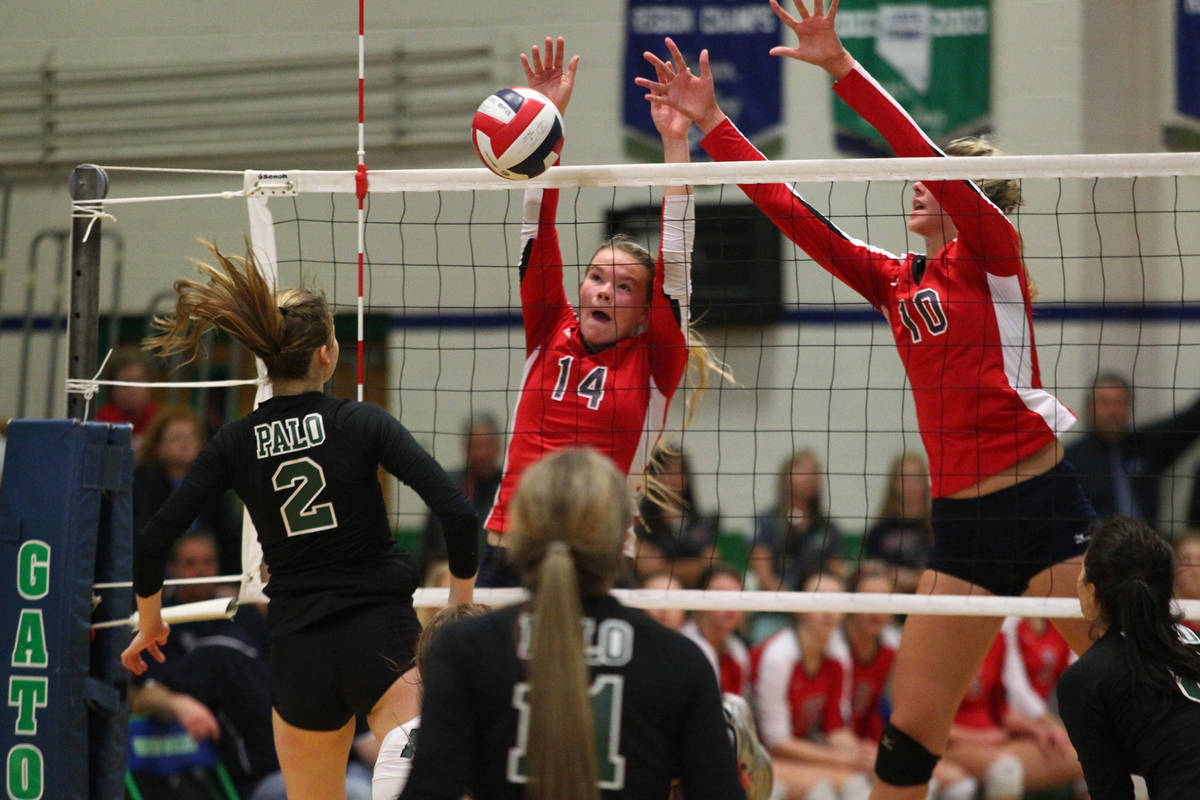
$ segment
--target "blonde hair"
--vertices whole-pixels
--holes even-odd
[[[186,364],[195,359],[201,347],[201,337],[210,329],[223,329],[264,362],[269,379],[303,378],[307,375],[313,352],[334,340],[333,318],[323,292],[306,288],[291,288],[277,291],[258,266],[248,241],[246,257],[224,255],[212,242],[204,242],[220,267],[198,261],[194,263],[204,281],[182,279],[173,284],[178,299],[172,315],[155,317],[152,327],[160,333],[143,340],[143,348],[167,356],[182,353],[187,354]]]
[[[511,555],[533,597],[531,640],[528,751],[530,778],[528,796],[534,800],[598,800],[597,767],[588,675],[581,631],[581,593],[595,594],[608,590],[620,568],[622,540],[633,519],[623,478],[611,460],[591,449],[566,449],[551,454],[529,468],[522,477],[512,504]]]
[[[1005,215],[1015,212],[1023,203],[1023,199],[1020,180],[1014,179],[978,179],[973,181],[991,202],[995,204]],[[987,137],[962,137],[950,141],[943,150],[948,156],[981,157],[1004,155]],[[1023,263],[1024,272],[1031,302],[1038,294],[1037,286],[1030,273],[1027,265]]]
[[[447,626],[455,622],[472,617],[483,615],[490,610],[488,606],[478,603],[471,602],[451,605],[441,609],[423,626],[416,643],[414,657],[414,665],[423,676],[434,641],[439,633]]]

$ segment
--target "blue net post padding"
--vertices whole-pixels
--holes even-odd
[[[93,592],[94,582],[129,579],[131,573],[132,469],[131,431],[129,426],[59,420],[14,420],[9,428],[0,493],[0,647],[10,655],[3,718],[0,722],[0,753],[7,796],[16,800],[116,798],[122,794],[127,727],[126,698],[128,682],[117,657],[130,635],[126,628],[91,631],[92,619],[127,617],[131,610],[130,590]],[[93,610],[93,596],[101,601]]]

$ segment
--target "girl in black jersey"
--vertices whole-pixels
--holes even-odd
[[[203,449],[180,486],[135,536],[133,567],[140,627],[121,660],[136,675],[146,671],[143,649],[161,663],[169,629],[161,615],[161,589],[166,555],[200,510],[230,487],[238,493],[255,525],[271,575],[267,588],[274,740],[289,799],[345,797],[344,771],[354,732],[354,714],[363,713],[380,742],[420,706],[417,683],[398,676],[410,664],[419,624],[412,608],[412,593],[418,582],[410,557],[395,547],[376,474],[381,465],[413,488],[438,516],[446,536],[451,572],[450,603],[470,601],[477,559],[477,522],[469,501],[439,466],[395,419],[376,406],[324,396],[322,389],[336,367],[339,352],[330,309],[323,294],[306,288],[275,291],[252,258],[227,257],[209,245],[220,267],[197,264],[204,281],[179,280],[175,315],[154,320],[159,333],[144,344],[162,354],[187,353],[194,359],[202,336],[210,328],[224,329],[264,362],[274,395],[247,417],[225,425]]]
[[[1100,637],[1061,677],[1057,688],[1060,712],[1082,765],[1092,800],[1133,800],[1131,772],[1145,777],[1150,797],[1159,800],[1191,800],[1200,794],[1200,634],[1180,625],[1180,615],[1171,610],[1175,566],[1171,547],[1144,522],[1119,516],[1094,527],[1077,586],[1082,611]]]
[[[606,798],[666,798],[677,777],[688,800],[745,798],[711,667],[695,644],[607,594],[621,568],[621,544],[632,517],[624,481],[614,462],[594,451],[567,449],[549,455],[525,471],[512,503],[511,555],[533,595],[532,601],[461,622],[444,630],[433,645],[424,685],[421,729],[413,769],[402,798],[458,800],[466,790],[476,797],[494,799],[575,800]]]

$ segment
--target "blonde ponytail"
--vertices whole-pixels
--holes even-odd
[[[535,800],[599,800],[594,730],[581,625],[581,595],[607,592],[621,566],[621,544],[632,518],[623,477],[610,459],[592,450],[566,449],[547,456],[524,472],[512,504],[511,557],[534,596],[529,669],[530,691],[530,725],[528,734],[529,796]]]
[[[532,654],[529,667],[530,705],[528,748],[530,782],[528,795],[533,800],[595,800],[599,797],[594,726],[580,623],[582,612],[574,562],[566,543],[557,540],[549,546],[538,571],[538,586],[533,605],[532,635]]]

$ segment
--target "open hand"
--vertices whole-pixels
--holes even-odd
[[[545,40],[545,51],[544,58],[537,45],[531,47],[532,58],[523,53],[520,57],[529,87],[541,93],[554,102],[560,113],[565,113],[572,94],[579,57],[573,55],[564,70],[565,43],[563,37],[558,37],[556,41],[549,36]]]
[[[797,43],[794,47],[776,46],[769,51],[771,55],[791,57],[826,69],[836,79],[843,77],[852,69],[854,62],[843,46],[836,32],[834,23],[839,0],[831,0],[828,13],[825,12],[823,0],[813,0],[813,11],[811,15],[802,0],[795,0],[800,19],[798,20],[782,8],[777,0],[770,0],[771,7],[779,19],[797,35]]]
[[[690,120],[697,123],[704,133],[708,133],[726,118],[717,104],[707,49],[701,51],[699,58],[700,75],[696,75],[690,71],[680,51],[672,39],[668,37],[665,42],[671,57],[671,63],[664,62],[651,52],[645,52],[644,57],[655,68],[657,80],[635,77],[635,83],[649,91],[645,98],[656,106],[665,106],[678,112]],[[662,131],[657,116],[654,123]]]

